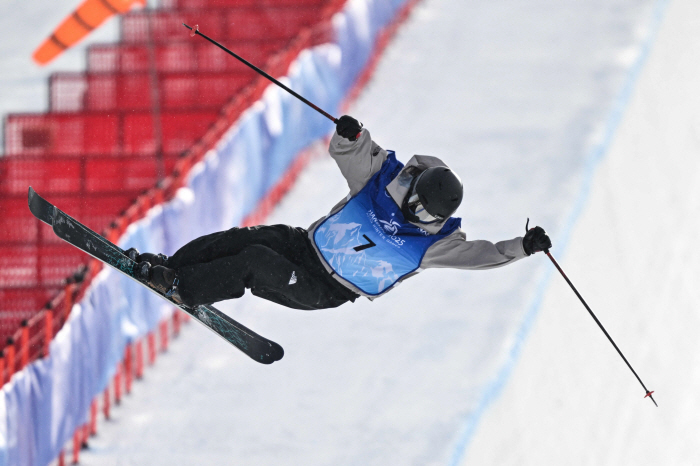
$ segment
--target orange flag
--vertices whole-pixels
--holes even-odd
[[[81,40],[111,16],[126,12],[135,4],[145,6],[147,0],[85,0],[73,13],[66,17],[53,33],[35,51],[33,55],[35,62],[41,65],[45,65],[61,53]]]

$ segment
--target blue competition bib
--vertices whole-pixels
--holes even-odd
[[[449,218],[439,233],[431,234],[405,220],[399,207],[384,188],[396,177],[403,167],[402,163],[396,160],[394,152],[390,152],[380,171],[371,178],[359,193],[352,198],[340,211],[328,217],[316,228],[313,238],[318,249],[329,266],[340,276],[368,295],[380,295],[406,275],[418,269],[427,249],[434,243],[450,234],[460,226],[461,218]]]

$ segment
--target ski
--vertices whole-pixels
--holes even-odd
[[[137,263],[127,256],[124,250],[82,224],[41,197],[30,186],[28,197],[29,209],[35,217],[51,226],[55,234],[68,243],[116,269],[184,311],[254,360],[263,364],[270,364],[281,359],[284,354],[283,348],[278,344],[259,335],[210,305],[202,305],[191,307],[177,303],[139,279],[137,273]]]

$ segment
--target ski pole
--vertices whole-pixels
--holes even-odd
[[[648,390],[640,378],[606,330],[588,305],[561,268],[548,249],[543,250],[561,274],[595,321],[613,346],[637,379],[644,389],[646,393],[645,398],[649,397],[658,408],[658,405],[652,395],[654,392]]]
[[[224,46],[199,31],[197,25],[193,28],[184,23],[181,23],[191,31],[190,36],[194,37],[195,35],[199,35],[205,39],[223,50],[257,72],[288,92],[335,123],[337,123],[337,119],[314,104],[282,83],[254,65],[228,49]]]

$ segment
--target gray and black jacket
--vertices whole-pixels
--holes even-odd
[[[452,268],[472,270],[488,269],[507,265],[526,256],[522,243],[522,237],[493,243],[483,240],[467,241],[465,231],[459,228],[451,234],[435,243],[427,250],[417,271],[404,277],[402,281],[427,268]],[[313,240],[315,230],[324,219],[336,213],[355,195],[360,192],[373,175],[377,173],[388,156],[387,152],[373,141],[368,130],[364,128],[356,141],[351,141],[334,133],[330,143],[329,151],[347,182],[350,189],[349,194],[332,208],[328,215],[316,221],[308,228],[309,238],[326,269],[342,284],[354,292],[372,299],[378,296],[370,297],[345,280],[338,276],[323,259]],[[409,189],[411,178],[406,172],[409,167],[415,166],[422,170],[435,166],[448,166],[438,158],[430,156],[414,155],[395,179],[387,186],[387,190],[395,202],[400,206]],[[430,224],[415,224],[433,235],[442,229],[444,222]]]

